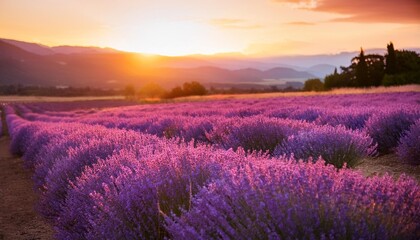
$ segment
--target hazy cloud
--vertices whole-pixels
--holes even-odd
[[[210,24],[214,25],[215,26],[226,28],[246,29],[254,29],[261,28],[262,26],[258,24],[251,24],[246,21],[247,20],[241,19],[221,18],[216,18],[218,19],[214,19],[210,20]]]
[[[266,42],[264,43],[260,42],[256,42],[249,45],[244,51],[245,53],[253,55],[270,56],[277,54],[284,54],[282,55],[291,54],[296,54],[303,51],[308,48],[312,46],[313,45],[307,42],[291,40],[283,40],[285,41],[273,42]]]
[[[289,22],[286,24],[291,25],[306,26],[311,26],[316,24],[312,22],[299,21],[295,21],[297,22]]]
[[[342,14],[347,16],[340,18],[333,19],[333,21],[346,22],[377,22],[400,23],[420,23],[420,0],[400,0],[396,1],[390,0],[354,0],[350,1],[342,0],[272,0],[279,3],[291,4],[291,5],[302,9],[306,9],[314,11],[334,13]]]

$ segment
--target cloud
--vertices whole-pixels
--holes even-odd
[[[270,56],[279,55],[296,54],[308,48],[312,47],[312,44],[307,42],[292,40],[283,40],[285,41],[273,42],[266,42],[264,43],[260,42],[256,42],[249,45],[244,51],[247,54],[259,56]]]
[[[272,0],[279,3],[288,4],[301,9],[305,9],[313,11],[322,12],[335,13],[345,15],[347,15],[342,17],[333,19],[332,21],[343,22],[376,22],[399,23],[420,23],[420,0],[400,0],[396,1],[392,0],[353,0],[349,1],[343,0]]]
[[[251,24],[246,21],[247,20],[241,19],[221,18],[216,18],[218,19],[214,19],[210,20],[210,24],[220,27],[225,28],[245,29],[254,29],[261,28],[262,26],[258,24]]]
[[[302,21],[297,21],[295,22],[289,22],[286,24],[291,25],[306,26],[310,26],[315,25],[315,23]]]

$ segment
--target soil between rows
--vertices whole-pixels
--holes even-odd
[[[37,201],[37,197],[33,189],[33,184],[31,178],[32,173],[24,168],[22,159],[12,155],[9,151],[10,140],[9,137],[0,137],[0,240],[18,240],[53,239],[53,231],[51,226],[44,221],[42,217],[38,215],[34,208]]]

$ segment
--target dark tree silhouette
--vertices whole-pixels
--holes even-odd
[[[169,98],[175,98],[184,96],[184,93],[181,87],[178,86],[174,88],[164,97]]]
[[[134,98],[135,94],[136,93],[135,88],[134,86],[130,84],[131,85],[127,85],[124,90],[124,94],[126,98],[131,99],[129,98]]]
[[[355,72],[356,82],[356,86],[361,87],[369,86],[368,66],[366,60],[363,49],[361,47],[361,50],[359,56],[352,59],[352,63],[353,61],[356,65]]]
[[[323,91],[324,89],[324,85],[320,79],[316,78],[312,79],[309,79],[305,81],[303,90],[306,91]]]
[[[385,66],[384,61],[384,57],[380,55],[376,54],[369,54],[371,55],[366,55],[366,61],[368,68],[368,81],[366,86],[377,86],[381,85],[382,80],[384,76],[384,72]]]
[[[333,88],[348,87],[364,87],[384,85],[387,86],[391,85],[416,84],[420,84],[420,55],[414,51],[400,50],[395,50],[392,42],[387,45],[388,52],[385,56],[374,54],[365,55],[363,49],[361,49],[360,54],[352,59],[351,65],[347,67],[341,67],[341,72],[337,73],[336,68],[333,74],[326,76],[324,82],[325,89],[329,90]]]
[[[397,62],[396,55],[393,44],[391,41],[390,44],[387,45],[387,53],[385,57],[386,61],[386,66],[385,70],[386,74],[391,74],[389,75],[396,74],[397,70]]]
[[[165,97],[168,98],[173,98],[185,96],[202,95],[208,94],[206,89],[203,85],[198,82],[194,81],[191,82],[188,82],[184,83],[182,88],[178,86],[172,89]]]
[[[183,89],[184,93],[186,96],[195,95],[205,95],[207,92],[204,86],[198,82],[194,81],[190,82],[187,82],[183,84]]]
[[[420,55],[413,51],[401,50],[395,50],[396,60],[396,70],[394,74],[386,74],[381,83],[386,86],[394,85],[415,84],[420,84]]]
[[[413,51],[406,50],[402,50],[402,51],[397,50],[395,53],[396,53],[397,68],[396,73],[400,73],[414,71],[420,71],[420,58],[419,54]]]
[[[324,86],[326,90],[330,90],[334,88],[349,87],[353,87],[356,85],[355,82],[354,70],[355,64],[350,65],[352,66],[346,67],[341,66],[341,74],[337,73],[336,68],[333,74],[329,75],[326,76],[324,82]]]

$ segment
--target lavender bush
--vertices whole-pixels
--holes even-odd
[[[224,166],[233,164],[231,153],[218,150],[212,151],[205,147],[194,148],[190,145],[182,147],[174,146],[169,149],[147,156],[147,160],[142,158],[145,152],[139,151],[137,153],[125,152],[115,155],[105,161],[101,161],[78,179],[70,193],[63,212],[62,222],[59,226],[59,236],[79,236],[90,239],[101,239],[111,235],[116,239],[142,239],[146,238],[159,239],[168,236],[164,224],[162,213],[169,214],[181,214],[181,209],[189,207],[192,196],[204,185],[210,180],[218,177],[223,171]],[[92,193],[90,199],[84,200],[88,192]],[[79,219],[80,214],[87,218]],[[77,222],[82,224],[68,224]]]
[[[366,123],[366,129],[367,133],[371,136],[378,145],[378,151],[380,154],[384,154],[392,152],[397,147],[398,141],[404,132],[414,123],[416,119],[420,116],[418,112],[410,111],[400,109],[402,110],[390,110],[382,112],[378,114],[374,114]]]
[[[152,144],[155,142],[147,136],[142,136],[132,132],[114,130],[104,132],[101,134],[97,132],[91,134],[90,138],[88,143],[79,146],[75,148],[68,149],[66,157],[57,159],[49,169],[45,179],[44,189],[40,203],[40,209],[42,214],[48,219],[55,220],[62,208],[62,205],[65,200],[69,186],[69,181],[73,181],[77,177],[78,177],[85,168],[90,166],[100,159],[104,159],[114,153],[119,151],[124,148],[140,143],[145,144]]]
[[[260,151],[272,153],[276,146],[280,144],[289,136],[300,129],[309,128],[310,125],[304,122],[286,119],[278,119],[262,117],[252,117],[244,119],[235,119],[222,123],[215,127],[215,131],[210,134],[211,141],[218,143],[226,149],[230,149],[231,148],[235,150],[240,147],[248,151]]]
[[[337,172],[335,168],[326,166],[320,161],[316,163],[299,164],[264,161],[249,164],[226,175],[205,187],[193,198],[192,208],[180,216],[166,216],[167,228],[173,239],[417,239],[419,232],[418,209],[420,205],[420,190],[415,180],[403,179],[395,182],[388,176],[381,178],[376,177],[367,179],[358,173],[347,170],[341,170]]]
[[[396,151],[398,156],[401,161],[414,165],[420,165],[420,119],[418,119],[400,139],[399,144]]]
[[[330,126],[319,126],[307,131],[301,131],[298,133],[289,137],[285,142],[276,147],[274,154],[276,156],[280,156],[285,155],[289,157],[293,157],[307,161],[310,159],[316,160],[318,157],[322,157],[328,164],[332,164],[338,168],[342,168],[345,163],[349,167],[355,166],[362,158],[376,155],[376,146],[371,138],[363,132],[349,130],[341,126],[334,127]]]

